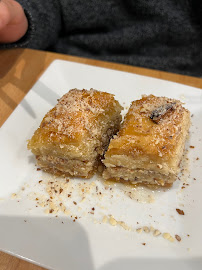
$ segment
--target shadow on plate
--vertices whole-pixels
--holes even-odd
[[[72,269],[70,270],[79,269],[94,270],[87,234],[81,225],[77,222],[73,222],[73,220],[66,217],[62,218],[48,217],[10,216],[0,216],[1,231],[0,232],[0,249],[10,254],[37,264],[43,267],[47,267],[51,269]]]
[[[36,84],[33,89],[33,93],[34,92],[47,102],[52,106],[55,106],[57,102],[57,98],[58,100],[61,96],[58,95],[58,94],[48,87],[43,83],[39,80]]]
[[[20,258],[39,265],[43,267],[47,267],[51,269],[64,270],[68,269],[73,270],[78,270],[82,269],[87,270],[133,270],[137,269],[146,270],[168,270],[172,269],[195,270],[202,270],[202,258],[171,259],[167,258],[149,258],[145,248],[145,257],[141,258],[121,258],[107,263],[98,268],[94,266],[89,242],[87,234],[82,226],[79,222],[75,222],[71,219],[66,217],[52,217],[48,216],[42,217],[38,216],[34,217],[26,216],[0,216],[0,222],[1,226],[0,235],[0,249]],[[104,259],[105,252],[99,256]]]
[[[146,259],[147,255],[145,251],[145,258],[137,258],[133,259],[129,258],[121,258],[117,260],[113,261],[102,266],[99,270],[137,270],[135,269],[144,270],[169,270],[173,269],[192,270],[201,270],[202,268],[202,258],[190,259],[170,259],[164,258],[166,259],[158,258],[147,258]]]

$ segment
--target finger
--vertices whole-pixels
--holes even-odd
[[[11,12],[9,7],[8,6],[5,1],[0,1],[0,29],[3,29],[11,20]]]
[[[26,32],[28,28],[28,22],[23,9],[21,5],[17,2],[13,0],[2,0],[0,3],[0,43],[9,43],[14,42],[20,39]]]
[[[24,16],[24,12],[20,4],[17,2],[13,0],[0,0],[0,15],[1,27],[3,27],[8,24],[18,24],[23,17]]]

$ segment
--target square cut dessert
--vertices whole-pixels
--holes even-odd
[[[180,165],[190,124],[190,114],[188,110],[183,107],[181,102],[177,100],[150,95],[144,96],[139,100],[133,101],[118,134],[111,141],[103,162],[106,167],[103,173],[103,179],[124,182],[129,182],[133,184],[138,184],[168,186],[174,182],[180,169]]]
[[[43,170],[57,175],[74,176],[85,178],[90,178],[97,169],[100,160],[107,148],[111,137],[116,134],[120,127],[120,123],[122,118],[120,113],[122,109],[118,101],[115,100],[113,95],[105,92],[98,91],[93,89],[85,90],[72,89],[60,99],[57,105],[45,115],[39,127],[35,132],[33,136],[28,142],[28,147],[36,156],[37,164]]]

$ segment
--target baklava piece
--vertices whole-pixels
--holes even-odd
[[[150,95],[148,96],[143,96],[142,99],[132,102],[131,106],[125,118],[121,128],[117,136],[112,139],[103,161],[106,167],[103,173],[104,179],[125,182],[129,182],[133,184],[139,184],[167,186],[171,185],[175,181],[180,168],[180,164],[185,146],[185,142],[187,137],[190,124],[190,114],[188,110],[183,107],[180,101],[171,99],[164,97],[158,97]]]
[[[120,113],[122,109],[118,101],[115,100],[113,95],[105,92],[101,92],[93,89],[89,90],[84,90],[72,89],[60,99],[56,106],[46,114],[39,127],[35,132],[32,138],[28,142],[28,148],[36,155],[37,165],[43,170],[57,175],[72,176],[87,178],[91,177],[97,169],[100,160],[107,148],[111,138],[119,130],[121,119]]]

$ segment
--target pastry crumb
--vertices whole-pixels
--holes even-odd
[[[168,239],[172,236],[168,233],[163,233],[163,237],[164,239]]]
[[[150,231],[150,229],[146,226],[143,227],[144,232],[149,233]]]
[[[158,230],[154,230],[154,231],[153,235],[156,236],[162,235],[160,234],[162,233]]]
[[[112,226],[116,226],[117,225],[117,221],[111,216],[109,220],[109,221]]]
[[[105,215],[102,220],[103,223],[107,223],[108,221],[108,217]]]

